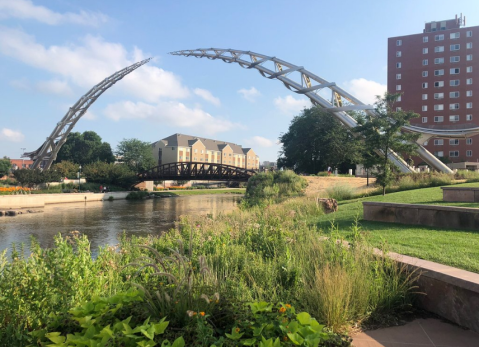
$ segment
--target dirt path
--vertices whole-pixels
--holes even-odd
[[[363,190],[372,189],[372,185],[376,178],[369,178],[370,187],[367,187],[367,178],[351,177],[338,177],[332,176],[322,177],[308,176],[304,178],[308,181],[308,186],[306,190],[306,195],[317,195],[321,196],[326,195],[326,188],[337,185],[348,185],[354,189]]]

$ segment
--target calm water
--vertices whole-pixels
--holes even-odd
[[[117,243],[118,237],[123,231],[130,235],[144,236],[150,234],[158,234],[162,231],[168,230],[181,215],[217,214],[221,212],[229,212],[235,209],[240,199],[239,195],[228,195],[207,195],[161,198],[139,201],[118,200],[110,202],[73,203],[60,205],[47,205],[42,213],[20,215],[15,217],[0,217],[0,251],[10,247],[12,243],[29,245],[31,235],[35,236],[42,247],[52,247],[53,239],[58,233],[67,234],[75,229],[87,235],[92,244],[92,250],[96,250],[100,246]]]

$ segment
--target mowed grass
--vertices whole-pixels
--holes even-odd
[[[376,246],[386,243],[391,251],[460,268],[479,273],[479,231],[444,229],[392,223],[372,222],[363,220],[362,201],[371,201],[416,204],[424,204],[458,206],[463,207],[479,208],[479,203],[451,203],[442,201],[442,191],[440,187],[433,187],[386,194],[386,196],[375,196],[339,202],[339,210],[335,213],[321,216],[313,221],[324,231],[331,230],[332,222],[346,239],[353,237],[349,228],[357,221],[362,231],[368,235],[371,243]],[[461,187],[479,187],[479,183],[467,183],[454,186]]]

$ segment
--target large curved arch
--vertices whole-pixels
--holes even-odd
[[[152,58],[148,58],[116,72],[102,81],[91,89],[76,102],[67,112],[60,122],[59,121],[51,134],[42,145],[36,151],[23,153],[23,157],[30,157],[34,162],[32,168],[37,168],[42,164],[43,169],[49,169],[56,157],[60,149],[66,141],[68,135],[81,117],[85,114],[88,109],[98,98],[101,95],[118,81],[141,66],[149,62]]]
[[[329,82],[301,67],[276,58],[253,52],[230,49],[209,48],[207,49],[183,50],[169,53],[173,55],[190,56],[198,58],[219,59],[227,63],[237,63],[244,68],[258,70],[263,77],[280,80],[289,89],[295,93],[307,96],[313,104],[324,108],[331,112],[346,126],[350,128],[356,127],[357,123],[346,111],[362,111],[374,115],[374,107],[363,103],[359,100],[339,87],[333,82]],[[420,141],[424,142],[431,137],[442,137],[447,138],[468,137],[479,133],[479,128],[456,130],[445,130],[429,129],[413,126],[405,126],[404,130],[421,134]],[[418,154],[423,160],[436,170],[448,173],[453,171],[443,163],[419,143]],[[388,155],[394,164],[399,167],[402,172],[412,172],[412,168],[398,155],[392,151]],[[291,79],[294,74],[297,79]]]

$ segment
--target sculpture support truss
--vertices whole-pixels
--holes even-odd
[[[23,153],[23,157],[30,157],[34,162],[32,167],[33,169],[41,167],[44,169],[49,169],[56,157],[60,149],[67,139],[68,135],[81,117],[85,114],[88,109],[98,98],[101,95],[118,81],[141,66],[149,62],[152,58],[148,58],[125,68],[111,75],[95,86],[78,100],[68,111],[62,119],[56,126],[51,134],[40,148],[35,151]]]
[[[329,82],[301,67],[291,64],[280,59],[253,52],[230,49],[210,48],[206,49],[184,50],[169,53],[171,54],[198,58],[219,59],[227,63],[238,63],[242,68],[258,70],[263,77],[280,80],[290,90],[298,94],[307,96],[313,104],[324,108],[333,113],[346,127],[353,128],[357,126],[357,122],[345,111],[363,111],[371,115],[375,115],[373,106],[365,104],[339,87],[333,82]],[[421,145],[431,137],[446,138],[463,138],[470,137],[479,133],[479,127],[474,128],[454,130],[450,129],[444,130],[430,129],[410,125],[403,127],[403,130],[421,134],[418,143],[418,155],[433,168],[441,172],[452,173],[452,170]],[[389,158],[403,172],[413,172],[412,168],[396,153],[390,150]]]

